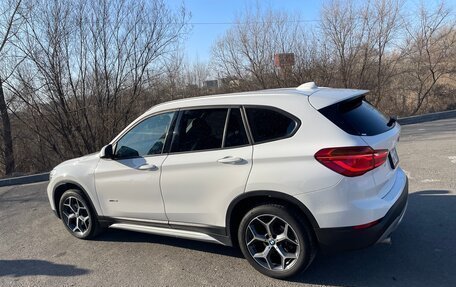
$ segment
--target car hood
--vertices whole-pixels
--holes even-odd
[[[76,158],[65,161],[56,166],[55,169],[64,167],[68,166],[77,165],[84,163],[93,161],[99,159],[99,152],[97,152],[90,154],[86,155]]]

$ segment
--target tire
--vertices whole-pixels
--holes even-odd
[[[102,230],[98,221],[96,214],[92,209],[88,201],[80,190],[75,189],[71,189],[64,192],[60,199],[59,204],[60,217],[67,230],[74,236],[80,239],[91,239],[97,236]]]
[[[288,278],[304,271],[311,264],[316,254],[317,248],[311,227],[295,212],[281,205],[273,204],[259,205],[246,213],[240,223],[238,233],[238,239],[240,248],[244,256],[255,269],[267,276],[280,279]]]

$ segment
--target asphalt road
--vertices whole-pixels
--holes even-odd
[[[360,251],[318,256],[307,272],[291,281],[280,281],[266,277],[255,271],[235,249],[212,244],[117,230],[109,230],[94,241],[82,241],[71,236],[51,211],[45,193],[46,183],[0,188],[0,286],[197,286],[206,285],[259,286],[323,285],[338,286],[456,286],[456,119],[404,126],[398,149],[402,167],[408,174],[410,181],[410,190],[408,210],[402,224],[392,237],[392,244],[382,244]]]

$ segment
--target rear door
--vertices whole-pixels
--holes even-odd
[[[192,228],[203,228],[207,231],[214,227],[224,227],[226,211],[230,202],[238,195],[243,193],[252,164],[252,148],[248,139],[242,114],[239,107],[216,107],[208,108],[184,109],[180,111],[170,151],[162,166],[161,187],[166,212],[170,225],[188,226]]]
[[[398,160],[396,148],[400,133],[400,128],[399,124],[385,116],[366,101],[363,96],[356,96],[356,97],[337,103],[321,109],[319,111],[334,123],[349,134],[360,136],[366,144],[376,150],[386,149],[389,151],[388,160],[381,166],[370,172],[374,179],[376,184],[379,188],[377,192],[380,197],[386,194],[394,183],[393,177],[398,164]]]

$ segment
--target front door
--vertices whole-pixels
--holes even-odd
[[[175,112],[169,112],[149,117],[141,121],[122,136],[114,145],[114,159],[101,159],[95,171],[95,185],[104,216],[135,220],[135,219],[167,222],[159,184],[162,165],[166,157],[163,150]]]

